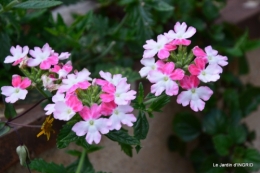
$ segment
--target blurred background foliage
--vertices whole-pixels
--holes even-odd
[[[197,32],[192,39],[192,46],[198,45],[203,48],[209,45],[218,50],[220,54],[228,56],[229,64],[218,82],[209,85],[214,91],[212,98],[207,102],[205,110],[199,114],[188,112],[182,112],[176,115],[173,122],[174,135],[169,137],[169,146],[171,150],[180,152],[184,157],[189,157],[196,171],[201,173],[212,172],[233,172],[246,173],[260,168],[260,152],[252,148],[252,142],[255,138],[255,132],[248,129],[247,125],[240,121],[257,108],[260,102],[260,88],[247,84],[243,84],[238,77],[249,72],[249,68],[246,58],[246,52],[260,47],[260,40],[250,40],[247,32],[232,24],[223,22],[216,22],[220,15],[220,9],[226,5],[226,0],[122,0],[95,0],[98,4],[97,8],[83,15],[73,14],[74,22],[68,26],[60,14],[55,21],[51,13],[53,6],[22,6],[21,4],[30,1],[2,0],[0,4],[0,78],[0,86],[8,84],[13,73],[19,73],[17,68],[2,63],[5,57],[10,54],[9,50],[12,45],[27,45],[31,48],[49,43],[52,48],[58,52],[67,51],[72,53],[71,59],[78,70],[86,66],[95,76],[100,69],[114,73],[120,72],[129,77],[131,82],[140,79],[139,73],[133,71],[134,64],[142,58],[143,48],[146,39],[156,39],[156,35],[169,31],[177,21],[185,22],[190,26],[197,28]],[[242,162],[254,163],[254,168],[213,168],[212,163],[235,163]],[[197,141],[196,147],[190,152],[185,148],[189,141]],[[73,4],[83,0],[62,0],[63,5]],[[57,5],[62,3],[59,1],[51,1]],[[44,2],[51,2],[46,0]]]

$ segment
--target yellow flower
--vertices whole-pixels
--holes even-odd
[[[55,132],[52,128],[52,123],[54,120],[55,119],[50,117],[52,116],[48,116],[45,120],[41,127],[41,129],[40,133],[37,134],[37,137],[41,136],[43,134],[47,136],[47,140],[51,139],[50,138],[50,133],[53,132],[53,133]]]

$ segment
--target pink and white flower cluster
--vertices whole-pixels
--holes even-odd
[[[157,96],[161,95],[164,91],[168,96],[178,95],[177,99],[177,103],[181,104],[184,106],[190,105],[191,109],[195,111],[202,111],[205,106],[205,101],[209,100],[213,92],[208,86],[198,87],[200,81],[204,82],[204,83],[217,81],[220,77],[220,75],[223,71],[222,67],[228,64],[226,56],[218,55],[218,51],[214,50],[211,46],[208,46],[203,50],[197,46],[192,49],[192,53],[195,57],[194,61],[186,59],[189,58],[184,56],[183,47],[191,45],[191,40],[189,40],[196,32],[195,28],[191,26],[187,28],[186,22],[181,23],[177,22],[174,27],[174,29],[157,37],[157,41],[153,40],[147,40],[145,45],[143,47],[144,49],[143,58],[140,63],[145,66],[139,71],[141,77],[145,77],[152,83],[151,92]],[[186,91],[179,92],[179,86]],[[154,59],[156,54],[158,56],[159,60]],[[175,68],[177,64],[179,68]],[[177,49],[182,52],[176,51]]]
[[[107,72],[100,71],[101,79],[92,79],[90,76],[91,73],[86,69],[72,72],[73,68],[70,60],[64,63],[60,60],[65,60],[69,58],[70,54],[67,52],[59,54],[54,51],[47,43],[41,48],[36,46],[33,50],[29,50],[28,46],[20,47],[21,46],[12,47],[10,51],[12,55],[5,58],[5,63],[13,63],[13,65],[19,65],[20,69],[28,77],[24,78],[14,74],[12,81],[12,86],[5,86],[1,88],[2,94],[6,96],[6,102],[14,103],[19,99],[25,99],[26,95],[29,92],[26,90],[29,86],[41,88],[53,94],[52,102],[45,107],[46,115],[52,115],[56,119],[67,121],[71,120],[75,116],[80,116],[81,120],[74,125],[72,129],[78,136],[86,136],[86,141],[90,144],[94,143],[99,143],[101,139],[101,134],[105,134],[112,130],[119,130],[123,125],[132,126],[136,119],[136,117],[132,114],[133,108],[130,104],[133,99],[135,99],[136,91],[130,89],[130,84],[127,83],[127,79],[120,74],[113,75]],[[94,88],[98,89],[98,93],[89,93]],[[92,97],[97,98],[99,101],[94,102]],[[28,52],[32,56],[28,58]]]

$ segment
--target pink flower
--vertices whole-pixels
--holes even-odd
[[[156,83],[151,86],[151,93],[155,93],[155,96],[159,96],[165,89],[166,94],[170,96],[175,95],[177,95],[179,89],[177,83],[173,80],[181,80],[184,76],[184,71],[180,69],[175,69],[175,65],[173,62],[169,62],[159,68],[158,70],[154,70],[150,72],[148,76],[148,80],[152,83]]]
[[[63,120],[67,121],[71,119],[75,114],[83,109],[83,107],[82,102],[78,99],[76,95],[70,95],[65,98],[65,101],[58,101],[55,103],[53,115],[55,119]]]
[[[134,126],[133,125],[133,122],[136,122],[136,117],[132,114],[127,114],[133,111],[133,108],[131,106],[127,105],[120,105],[114,109],[112,114],[109,118],[109,119],[111,122],[110,130],[114,130],[114,129],[118,130],[122,127],[121,123],[126,125],[130,127]]]
[[[83,70],[75,74],[68,74],[66,78],[62,80],[62,83],[58,90],[60,92],[66,92],[70,93],[74,92],[77,88],[83,89],[87,89],[90,85],[91,84],[87,81],[93,80],[89,77],[90,73],[87,69],[84,68]]]
[[[12,86],[4,86],[0,89],[2,90],[1,94],[7,96],[5,99],[6,102],[9,103],[14,103],[18,100],[20,99],[24,100],[28,92],[28,91],[25,89],[31,85],[31,80],[27,78],[22,78],[21,76],[17,75],[13,75],[12,78]]]
[[[126,105],[130,103],[131,101],[131,100],[135,99],[135,97],[136,91],[132,90],[130,90],[130,84],[128,84],[123,80],[122,80],[117,84],[119,85],[115,86],[114,85],[109,83],[109,84],[102,86],[102,90],[104,93],[100,95],[101,100],[104,102],[109,102],[113,101],[118,105]]]
[[[68,59],[71,54],[67,52],[63,52],[58,56],[59,60],[63,60]]]
[[[68,61],[65,65],[54,65],[54,68],[51,69],[51,71],[57,73],[59,75],[59,79],[65,78],[72,70],[73,68],[71,62],[72,61]]]
[[[75,132],[77,136],[85,136],[86,134],[86,141],[90,144],[92,144],[94,141],[97,145],[100,142],[101,138],[101,134],[106,134],[109,132],[109,128],[110,124],[111,124],[109,120],[104,118],[100,118],[101,114],[100,113],[100,108],[97,104],[93,104],[90,108],[85,106],[79,114],[80,114],[84,121],[77,122],[72,128],[72,132],[73,130]]]
[[[200,48],[197,46],[195,47],[194,47],[192,51],[193,51],[193,54],[197,57],[202,57],[206,58],[209,64],[211,65],[216,64],[220,66],[226,66],[228,64],[227,60],[228,60],[226,56],[224,56],[218,55],[218,51],[214,50],[211,46],[207,46],[205,49],[205,52]]]
[[[119,82],[123,80],[124,81],[125,81],[126,83],[127,79],[126,77],[122,77],[122,75],[120,74],[114,74],[112,77],[112,74],[108,72],[106,72],[100,71],[99,73],[102,78],[106,80],[98,79],[96,79],[96,84],[101,85],[101,86],[105,85],[109,83],[113,84],[114,86],[118,85]]]
[[[205,101],[209,100],[209,99],[213,93],[213,92],[210,88],[206,86],[198,87],[199,83],[199,78],[198,80],[197,76],[184,76],[184,77],[180,82],[181,87],[185,89],[187,89],[187,91],[183,91],[178,95],[177,102],[178,104],[182,104],[184,106],[188,106],[186,105],[190,104],[191,109],[195,111],[196,112],[200,110],[201,111],[204,109],[205,105]]]
[[[103,115],[107,116],[111,115],[113,111],[117,106],[114,102],[115,101],[110,101],[112,102],[102,102],[100,106],[100,113]]]
[[[44,113],[47,115],[51,115],[55,110],[55,103],[60,101],[61,102],[65,102],[65,94],[57,93],[52,97],[52,102],[53,100],[54,104],[49,104],[45,106],[44,110],[48,112]]]
[[[165,59],[169,57],[170,54],[168,49],[165,48],[165,45],[169,42],[167,38],[163,35],[158,35],[157,40],[157,42],[151,39],[146,41],[146,43],[143,47],[145,50],[143,56],[143,58],[151,58],[155,56],[158,52],[158,57],[161,59]]]
[[[149,73],[149,72],[153,70],[157,70],[157,66],[158,66],[156,62],[155,64],[155,59],[153,58],[144,58],[141,60],[141,64],[145,65],[144,66],[139,72],[139,73],[141,76],[142,77],[146,77]]]
[[[13,56],[7,56],[4,61],[4,63],[13,63],[12,65],[14,66],[18,64],[20,64],[20,63],[27,55],[29,51],[29,50],[28,46],[24,46],[23,48],[20,46],[18,45],[15,47],[12,46],[10,50],[10,51]]]
[[[202,81],[206,83],[211,81],[213,82],[217,81],[220,77],[220,75],[218,74],[222,73],[222,68],[216,64],[210,65],[208,65],[205,69],[206,62],[207,64],[207,59],[199,57],[198,57],[194,59],[195,64],[191,64],[188,68],[189,72],[193,75],[199,76],[197,77]]]
[[[190,26],[186,32],[187,26],[185,22],[184,21],[181,25],[180,22],[177,22],[174,27],[174,31],[172,30],[171,30],[167,33],[164,34],[168,39],[171,44],[174,45],[183,45],[187,46],[190,45],[191,41],[187,39],[191,37],[196,33],[196,29],[195,28]]]
[[[35,47],[34,50],[30,50],[30,55],[34,58],[29,58],[28,62],[28,66],[32,67],[37,66],[40,64],[40,68],[44,70],[48,69],[52,66],[50,65],[56,65],[58,62],[58,56],[54,54],[54,51],[50,48],[48,44],[46,43],[43,47],[42,49],[38,47]]]

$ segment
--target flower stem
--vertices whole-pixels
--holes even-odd
[[[29,127],[37,128],[41,128],[41,125],[28,125],[15,123],[11,122],[7,122],[7,124],[18,126]]]
[[[39,101],[34,105],[19,115],[11,119],[8,119],[8,122],[6,123],[8,123],[24,115],[30,111],[38,105],[43,101],[47,99],[48,98],[43,98],[45,99],[42,99]]]
[[[84,149],[81,155],[79,163],[77,168],[76,173],[80,173],[85,159],[85,154],[86,156],[87,151],[88,150]]]

